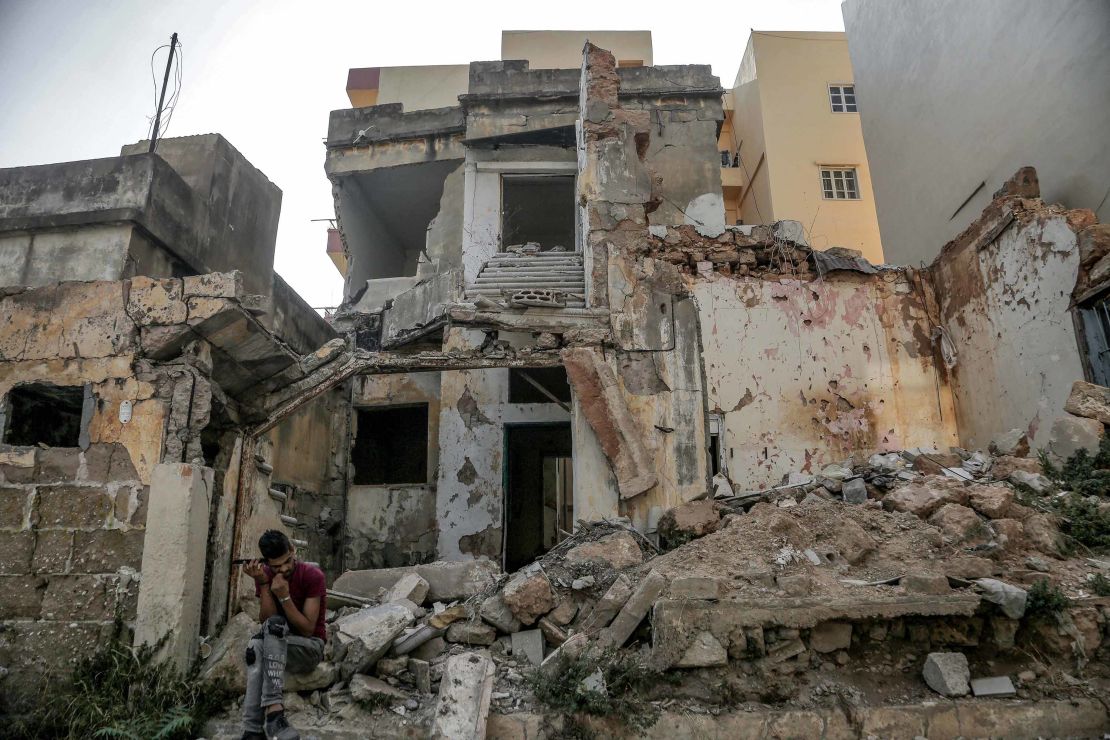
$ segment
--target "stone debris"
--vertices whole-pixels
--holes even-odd
[[[492,691],[495,669],[494,663],[488,655],[476,653],[462,653],[449,658],[446,662],[434,711],[430,737],[439,740],[455,740],[461,738],[484,738],[486,734],[486,723]]]
[[[392,587],[385,592],[381,598],[381,603],[388,603],[406,600],[417,605],[423,604],[429,590],[429,583],[417,573],[405,573]]]
[[[500,594],[514,616],[524,625],[534,624],[538,617],[552,610],[556,606],[555,594],[547,577],[539,567],[529,567],[513,575]]]
[[[972,679],[970,685],[972,694],[977,697],[984,697],[991,696],[1002,697],[1015,696],[1017,693],[1012,681],[1008,676],[997,676],[995,677]]]
[[[692,539],[704,536],[717,530],[720,524],[722,507],[717,502],[706,499],[680,505],[665,512],[658,522],[657,529],[661,542],[665,548],[676,547]]]
[[[625,531],[620,531],[592,542],[583,543],[569,550],[565,556],[568,563],[597,563],[620,570],[643,562],[643,556],[638,543],[631,534]]]
[[[333,623],[334,631],[335,649],[342,662],[340,672],[344,680],[354,674],[368,671],[388,651],[396,637],[413,622],[412,614],[402,606],[395,604],[384,604],[379,606],[362,609],[338,619]]]
[[[544,636],[541,630],[536,629],[516,632],[511,635],[512,652],[514,656],[521,656],[527,659],[533,666],[538,666],[544,661]]]
[[[854,478],[844,482],[841,487],[841,491],[843,499],[846,503],[855,504],[862,504],[868,502],[868,494],[866,484],[862,478]]]
[[[981,578],[974,581],[981,591],[984,599],[998,605],[1003,613],[1008,617],[1015,620],[1020,619],[1024,616],[1028,594],[1025,590],[995,579]]]
[[[969,691],[970,670],[966,656],[961,653],[930,653],[926,659],[922,674],[924,679],[928,686],[938,693],[948,697],[958,697],[967,695]]]

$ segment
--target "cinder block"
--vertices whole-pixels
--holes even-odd
[[[35,499],[33,521],[38,528],[46,529],[55,528],[95,528],[104,526],[114,503],[104,489],[97,487],[84,487],[59,485],[38,487]]]
[[[71,571],[75,573],[113,573],[126,566],[138,570],[141,565],[145,531],[140,529],[126,530],[111,530],[77,531],[74,536],[72,564]]]
[[[4,593],[0,601],[0,619],[33,619],[39,617],[45,584],[42,579],[26,575],[17,576],[0,576],[0,592]]]
[[[26,510],[31,494],[31,489],[15,487],[0,487],[0,528],[18,529],[23,527],[26,516]]]
[[[59,620],[110,620],[114,618],[115,606],[115,590],[108,587],[115,584],[113,578],[85,575],[57,575],[49,577],[42,603],[42,617]]]
[[[31,572],[31,562],[34,545],[34,533],[27,531],[18,531],[16,532],[0,532],[0,575],[23,575]],[[0,596],[0,601],[4,597]]]
[[[35,541],[34,552],[31,562],[31,571],[37,574],[63,574],[68,572],[70,558],[72,553],[73,531],[69,530],[44,530],[35,533]]]

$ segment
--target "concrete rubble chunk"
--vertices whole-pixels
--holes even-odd
[[[1086,450],[1091,455],[1096,454],[1105,432],[1103,422],[1097,419],[1064,414],[1053,422],[1045,449],[1050,459],[1059,465],[1082,450]]]
[[[1076,416],[1094,419],[1104,424],[1110,424],[1110,388],[1083,381],[1078,380],[1073,383],[1070,394],[1064,406],[1065,411]]]
[[[1007,480],[1013,471],[1018,470],[1022,470],[1028,473],[1039,474],[1043,472],[1041,464],[1037,459],[1025,457],[1005,456],[1001,456],[994,459],[991,470],[991,476],[996,480],[1002,481]]]
[[[380,696],[392,701],[403,702],[408,696],[403,692],[382,679],[361,674],[357,674],[352,677],[348,686],[352,699],[358,702],[374,701]]]
[[[231,618],[221,631],[219,636],[211,645],[211,651],[201,668],[200,677],[205,680],[226,679],[234,690],[240,692],[245,691],[246,683],[245,649],[250,639],[261,630],[260,624],[246,613],[240,612]]]
[[[805,644],[798,638],[794,638],[775,643],[767,647],[767,651],[766,658],[769,663],[775,664],[779,663],[806,652]]]
[[[818,653],[830,653],[850,647],[853,628],[850,622],[826,621],[815,626],[810,632],[809,647]]]
[[[868,498],[868,494],[865,481],[861,478],[855,478],[843,482],[841,490],[844,502],[852,504],[862,504],[867,502]]]
[[[640,583],[611,624],[599,634],[599,642],[606,646],[621,647],[628,639],[643,620],[657,598],[661,595],[667,584],[667,578],[653,569]]]
[[[669,593],[672,598],[681,598],[710,600],[719,598],[722,584],[718,578],[704,576],[686,576],[673,579],[669,587]]]
[[[634,537],[628,531],[620,531],[606,536],[596,541],[583,543],[569,550],[564,557],[568,564],[591,563],[606,565],[619,570],[641,563],[644,559],[639,545]]]
[[[981,590],[982,598],[987,601],[997,604],[1005,615],[1012,619],[1020,619],[1025,613],[1027,594],[1025,590],[998,580],[989,578],[981,578],[974,581]]]
[[[923,670],[923,677],[927,685],[936,692],[948,697],[959,697],[967,695],[970,690],[969,684],[970,672],[966,656],[961,653],[945,653],[936,652],[928,654]]]
[[[423,603],[428,594],[429,588],[428,582],[417,573],[406,573],[381,596],[381,603],[389,603],[407,600],[419,606]]]
[[[1057,526],[1049,516],[1045,514],[1038,513],[1027,518],[1022,522],[1027,544],[1045,554],[1055,557],[1061,557],[1065,544],[1064,539]]]
[[[409,658],[408,663],[408,670],[412,674],[414,683],[420,693],[427,694],[431,692],[430,662],[415,658]]]
[[[376,599],[381,589],[391,589],[405,574],[416,573],[428,583],[427,600],[447,602],[466,599],[482,592],[495,582],[502,570],[487,558],[467,561],[437,561],[432,563],[392,568],[347,571],[338,577],[332,587],[336,591]]]
[[[502,591],[502,598],[513,614],[523,625],[531,625],[541,616],[552,610],[556,605],[556,596],[545,573],[539,567],[528,567],[513,575]]]
[[[582,629],[589,631],[594,631],[607,626],[625,604],[632,593],[632,587],[630,579],[622,574],[617,577],[603,596],[588,613],[582,616]]]
[[[568,598],[563,600],[546,616],[550,621],[559,626],[564,626],[570,624],[578,613],[578,605],[572,600]]]
[[[285,672],[284,685],[286,691],[290,692],[311,691],[326,688],[335,683],[339,673],[337,666],[331,662],[323,661],[316,665],[311,672],[300,674]]]
[[[989,443],[989,451],[996,456],[1012,456],[1022,458],[1029,454],[1030,449],[1028,436],[1025,430],[1015,428],[997,436]]]
[[[992,519],[1000,519],[1006,517],[1014,500],[1014,490],[1004,485],[982,485],[973,487],[969,495],[969,506],[977,512]]]
[[[900,581],[900,585],[909,593],[917,593],[939,595],[950,593],[951,589],[947,577],[943,575],[918,573],[905,575]]]
[[[1012,483],[1027,487],[1037,494],[1043,494],[1052,490],[1053,484],[1048,478],[1041,474],[1029,473],[1023,470],[1015,470],[1008,475],[1008,480]]]
[[[876,549],[877,543],[873,537],[851,518],[845,517],[834,523],[831,528],[832,544],[835,550],[851,565],[855,565],[861,562]]]
[[[552,621],[547,617],[541,617],[537,622],[538,627],[549,645],[557,646],[563,644],[566,640],[568,636],[566,631]]]
[[[991,538],[989,531],[973,510],[959,504],[950,503],[943,506],[929,518],[929,523],[940,528],[943,534],[954,542],[964,544],[978,544],[986,542]]]
[[[433,712],[432,728],[429,737],[439,740],[457,740],[463,738],[484,738],[486,734],[486,723],[492,691],[495,668],[493,661],[487,654],[467,652],[452,656],[446,661],[436,703]]]
[[[657,528],[661,543],[667,548],[673,548],[693,539],[701,537],[716,531],[720,526],[722,506],[711,500],[706,499],[686,503],[668,510],[663,514],[658,523]]]
[[[715,636],[710,631],[701,631],[695,637],[685,652],[675,665],[684,668],[722,666],[727,664],[728,660],[727,650]]]
[[[424,642],[407,654],[413,658],[430,662],[447,650],[447,644],[442,636],[438,635]]]
[[[479,612],[481,618],[501,632],[509,634],[519,631],[521,627],[521,623],[514,615],[499,593],[486,598],[482,603]]]
[[[384,604],[380,606],[365,608],[335,621],[337,648],[343,650],[341,677],[345,679],[354,673],[360,673],[369,670],[386,652],[400,633],[413,623],[413,617],[405,607],[395,604]]]
[[[539,666],[544,660],[544,637],[541,630],[533,629],[513,633],[511,637],[511,646],[513,656],[526,658],[533,666]]]
[[[965,505],[968,500],[968,494],[959,483],[939,480],[935,478],[930,478],[920,483],[911,483],[887,494],[883,499],[883,507],[889,511],[909,512],[923,519],[927,518],[944,505],[950,503]]]
[[[970,684],[973,695],[977,697],[984,696],[1016,696],[1016,690],[1011,679],[1007,676],[998,676],[994,677],[973,679]]]
[[[603,695],[607,695],[607,688],[603,673],[600,667],[584,678],[580,684],[581,690],[597,693]]]
[[[462,644],[487,646],[492,645],[496,637],[496,632],[491,626],[479,621],[467,620],[460,620],[451,624],[447,629],[445,639],[449,642]]]

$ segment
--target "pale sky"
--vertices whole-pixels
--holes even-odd
[[[324,251],[327,225],[310,220],[335,216],[329,185],[322,168],[329,110],[350,107],[344,90],[349,67],[462,63],[499,58],[501,29],[623,29],[652,31],[655,64],[709,63],[727,88],[735,75],[750,29],[843,31],[840,0],[629,2],[487,3],[427,2],[409,3],[369,2],[206,0],[0,0],[0,168],[119,155],[120,146],[145,138],[156,105],[151,77],[151,53],[177,31],[183,47],[182,88],[167,136],[219,132],[284,191],[274,268],[314,307],[338,305],[342,281]],[[160,85],[165,63],[165,49],[156,58],[156,76]]]

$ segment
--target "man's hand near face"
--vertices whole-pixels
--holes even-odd
[[[270,590],[274,597],[279,601],[289,596],[289,585],[287,579],[279,573],[274,575],[270,585]]]

